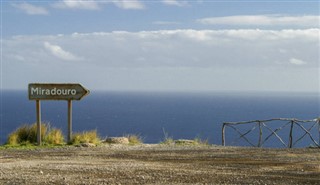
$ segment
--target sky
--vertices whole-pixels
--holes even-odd
[[[320,16],[320,1],[306,1],[262,0],[258,1],[242,0],[212,1],[206,0],[150,0],[146,1],[138,0],[79,0],[25,1],[1,0],[1,89],[19,89],[26,90],[29,83],[79,83],[91,90],[126,91],[185,91],[189,92],[226,91],[253,91],[320,92]]]

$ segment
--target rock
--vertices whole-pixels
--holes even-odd
[[[127,137],[111,137],[107,138],[105,142],[107,143],[118,144],[129,144],[129,141]]]
[[[194,140],[180,139],[179,140],[175,140],[175,144],[180,144],[185,145],[183,144],[187,145],[191,145],[196,143],[195,142]]]
[[[96,145],[92,143],[81,143],[80,146],[83,147],[95,147]]]

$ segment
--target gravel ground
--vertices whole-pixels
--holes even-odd
[[[146,144],[134,146],[122,145],[111,145],[108,144],[96,147],[79,147],[45,148],[29,150],[25,149],[6,149],[0,150],[0,184],[28,184],[32,185],[41,184],[113,184],[304,184],[320,184],[320,149],[268,149],[214,146],[173,146],[154,144],[155,145]]]

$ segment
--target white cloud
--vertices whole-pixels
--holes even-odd
[[[300,65],[305,65],[308,63],[304,61],[299,59],[293,58],[291,58],[290,61],[291,64],[302,66]]]
[[[14,6],[14,7],[19,9],[23,11],[27,14],[32,15],[48,15],[49,13],[47,9],[43,7],[37,6],[27,3],[23,2],[25,3],[13,4],[11,5]]]
[[[21,36],[3,40],[3,70],[7,79],[21,81],[21,77],[16,77],[18,73],[24,74],[24,80],[35,81],[41,79],[45,81],[80,81],[98,88],[103,88],[115,90],[145,90],[160,89],[219,90],[233,89],[252,90],[299,90],[301,86],[311,91],[318,87],[319,51],[319,29],[277,30],[260,30],[250,29],[235,30],[166,30],[131,32],[125,31],[90,33],[77,33],[66,35]],[[73,62],[63,62],[67,60],[78,60],[75,66]]]
[[[170,6],[178,6],[182,7],[183,6],[187,6],[188,4],[188,2],[187,1],[179,0],[162,0],[162,4],[163,3]]]
[[[95,10],[99,9],[99,6],[97,1],[93,0],[63,0],[58,2],[57,2],[53,4],[53,7],[57,8],[66,9],[76,9],[91,10]]]
[[[113,3],[118,7],[122,9],[143,9],[145,8],[144,4],[137,0],[112,0]]]
[[[8,57],[13,61],[19,61],[14,56],[18,56],[22,57],[27,61],[33,59],[38,59],[44,61],[52,61],[52,55],[63,60],[78,60],[84,58],[92,64],[99,65],[106,67],[127,67],[131,68],[142,67],[242,67],[250,66],[263,67],[277,66],[273,61],[287,61],[292,58],[301,59],[308,62],[303,66],[308,67],[318,66],[319,56],[319,29],[289,30],[268,30],[242,29],[240,30],[167,30],[151,31],[129,32],[123,31],[91,33],[75,33],[71,35],[43,36],[26,36],[16,37],[6,42],[4,53],[4,57]],[[292,60],[287,66],[298,61]],[[74,54],[81,53],[81,58]],[[43,52],[43,46],[45,48],[46,53]]]
[[[79,60],[82,58],[76,56],[69,52],[62,49],[60,46],[51,44],[48,42],[44,42],[44,46],[46,50],[50,52],[51,54],[60,59],[68,61]]]
[[[311,15],[299,16],[274,15],[239,15],[235,16],[217,17],[212,17],[200,19],[196,21],[203,24],[221,25],[242,26],[287,26],[308,27],[313,27],[318,28],[319,26],[320,16]]]
[[[143,3],[138,0],[111,0],[107,1],[91,0],[71,0],[73,1],[67,0],[63,0],[53,4],[53,7],[57,8],[68,9],[74,9],[93,10],[99,10],[103,4],[113,4],[119,8],[124,9],[144,9],[145,7]]]

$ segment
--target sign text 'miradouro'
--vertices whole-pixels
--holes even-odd
[[[46,83],[30,83],[28,87],[28,92],[30,101],[31,100],[79,100],[83,97],[90,93],[89,92],[89,91],[80,84],[72,84],[68,83],[64,84],[58,84],[50,83],[52,84]]]

